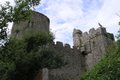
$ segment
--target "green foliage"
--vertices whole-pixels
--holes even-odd
[[[54,38],[53,37],[50,33],[44,32],[40,31],[42,32],[37,31],[35,32],[30,31],[29,33],[28,31],[28,35],[27,32],[24,37],[24,40],[27,46],[27,51],[30,52],[31,50],[35,50],[39,48],[39,46],[42,47],[47,45],[47,44],[52,42]],[[30,32],[31,34],[29,34]]]
[[[119,28],[118,35],[116,37],[117,39],[117,43],[119,47],[120,45],[120,30]]]
[[[59,68],[64,65],[64,63],[61,55],[58,55],[56,51],[52,49],[49,49],[47,46],[53,39],[52,35],[48,34],[50,33],[41,32],[43,33],[38,32],[40,33],[35,33],[31,35],[27,36],[23,39],[19,40],[14,38],[15,39],[11,39],[7,42],[1,47],[0,48],[0,80],[33,80],[37,73],[38,73],[39,69],[45,68],[52,69]]]
[[[116,46],[112,47],[111,47],[109,51],[105,57],[101,59],[101,61],[90,71],[83,77],[82,76],[81,80],[120,80],[120,75],[119,77],[120,73],[120,47],[114,47]]]
[[[5,41],[7,39],[7,35],[6,30],[7,30],[8,22],[12,22],[12,16],[11,18],[12,14],[12,10],[11,12],[12,6],[9,5],[9,2],[8,2],[4,5],[6,6],[2,6],[1,4],[0,8],[1,6],[0,13],[0,40],[4,39]]]
[[[48,44],[53,41],[53,37],[51,34],[43,32],[39,33],[40,32],[33,33],[24,37],[24,39],[20,40],[14,38],[8,39],[7,35],[7,31],[8,23],[11,22],[17,22],[25,20],[30,20],[31,12],[32,14],[31,8],[33,8],[40,3],[40,0],[15,0],[15,7],[11,6],[9,2],[5,2],[7,3],[3,6],[2,4],[0,7],[0,40],[6,41],[6,43],[1,46],[0,49],[0,80],[33,80],[39,69],[45,68],[45,67],[50,69],[57,68],[58,68],[64,65],[64,64],[60,55],[57,54],[56,51],[53,50],[48,48]]]
[[[54,69],[59,68],[62,66],[66,65],[65,64],[62,59],[63,56],[59,54],[58,53],[57,51],[50,49],[42,49],[37,53],[42,53],[40,54],[41,60],[40,59],[41,65],[41,67],[44,68]]]
[[[120,31],[119,29],[117,37],[117,41],[112,44],[113,45],[108,46],[107,51],[107,55],[106,53],[105,57],[102,58],[100,62],[96,65],[95,66],[95,67],[84,75],[81,79],[82,80],[120,80]]]

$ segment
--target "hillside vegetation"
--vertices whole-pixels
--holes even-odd
[[[85,74],[80,80],[120,80],[120,45],[119,47],[120,43],[119,45],[119,39],[117,45],[118,46],[113,46],[113,45],[109,47],[107,54],[106,53],[105,57],[102,58],[100,62],[96,65],[95,66],[95,67]]]

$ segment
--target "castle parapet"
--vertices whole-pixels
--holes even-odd
[[[111,33],[107,33],[107,37],[113,40],[114,40],[114,35]]]
[[[71,48],[69,44],[65,44],[64,47],[70,49]]]
[[[80,49],[78,47],[74,46],[71,47],[71,45],[66,43],[64,44],[63,42],[57,41],[56,42],[52,42],[50,45],[50,46],[55,48],[58,49],[70,50],[79,51]]]
[[[110,33],[107,32],[105,27],[100,27],[95,30],[94,28],[93,28],[89,30],[89,33],[86,32],[82,33],[82,35],[81,39],[84,39],[81,41],[86,41],[96,37],[100,35],[102,35],[113,40],[114,40],[114,35]]]
[[[93,28],[89,30],[89,37],[92,38],[96,36],[96,30]]]
[[[82,31],[78,29],[74,29],[73,31],[73,35],[74,37],[76,33],[77,34],[81,35],[82,33]]]
[[[85,42],[89,40],[89,38],[90,38],[88,33],[86,32],[85,31],[82,35],[82,38],[81,36],[82,41],[86,41]]]
[[[97,28],[96,32],[99,36],[99,34],[103,34],[103,35],[107,33],[106,30],[106,28],[102,27],[98,27],[100,28]]]
[[[63,47],[63,43],[58,41],[56,43],[57,48],[58,47]]]

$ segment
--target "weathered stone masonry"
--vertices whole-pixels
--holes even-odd
[[[82,61],[82,53],[81,55],[79,50],[76,49],[78,48],[73,47],[75,48],[70,48],[70,45],[68,44],[63,45],[63,43],[61,42],[56,42],[56,44],[53,44],[52,47],[53,48],[59,52],[60,54],[64,56],[64,58],[63,58],[65,62],[68,62],[66,63],[68,64],[63,67],[58,69],[54,69],[49,71],[49,80],[79,80],[80,76],[82,73],[82,66],[81,68],[82,64],[81,65]]]
[[[26,32],[33,31],[45,31],[49,32],[49,27],[50,21],[48,17],[43,14],[37,12],[33,12],[33,13],[30,20],[24,21],[20,21],[19,23],[15,23],[13,24],[12,33],[11,32],[12,36],[11,34],[12,37],[21,38]]]
[[[62,45],[64,44],[61,42],[56,42],[56,44],[51,43],[50,48],[52,48],[59,52],[62,55],[64,55],[63,59],[68,63],[68,64],[61,68],[57,69],[53,69],[48,71],[47,74],[50,74],[45,78],[46,74],[45,77],[43,74],[45,80],[49,78],[49,80],[80,80],[81,75],[87,70],[91,69],[100,59],[106,52],[106,47],[110,44],[111,44],[114,39],[113,34],[106,32],[106,30],[100,23],[99,25],[100,27],[95,30],[94,28],[90,29],[89,32],[83,32],[77,29],[74,29],[73,34],[73,41],[74,45],[72,49],[69,44]],[[32,15],[32,19],[29,21],[21,21],[19,24],[15,23],[14,24],[12,30],[12,32],[11,37],[22,38],[23,34],[30,31],[45,31],[49,32],[49,24],[50,22],[48,17],[40,13],[36,12],[35,11]],[[41,79],[36,79],[39,80]]]
[[[100,27],[95,30],[94,28],[93,28],[89,30],[89,33],[86,32],[82,33],[82,31],[74,29],[73,36],[74,46],[76,46],[81,52],[82,55],[83,53],[85,60],[85,61],[84,65],[86,70],[87,70],[91,69],[94,65],[95,64],[99,61],[102,56],[106,53],[106,47],[113,42],[114,38],[113,34],[109,33],[107,33],[105,28],[104,27]]]

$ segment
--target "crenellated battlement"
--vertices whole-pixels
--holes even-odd
[[[98,37],[103,36],[109,39],[114,40],[114,35],[110,33],[109,34],[106,30],[106,28],[102,27],[100,27],[96,29],[92,28],[87,32],[81,33],[83,32],[77,29],[74,29],[73,34],[73,36],[74,46],[78,46],[81,45],[81,46],[85,43],[92,40],[93,39]]]
[[[106,29],[107,28],[101,27],[100,27],[96,29],[93,28],[89,30],[89,33],[87,32],[82,33],[82,37],[88,40],[89,39],[95,38],[96,37],[100,35],[102,35],[108,38],[114,39],[112,38],[114,38],[113,34],[107,32]]]
[[[63,67],[59,69],[54,69],[49,71],[50,75],[50,80],[71,80],[72,77],[72,79],[75,78],[74,80],[79,80],[79,77],[82,71],[81,66],[83,65],[81,64],[85,62],[81,60],[83,60],[82,54],[80,54],[80,50],[76,47],[70,48],[72,47],[68,44],[63,44],[62,42],[58,41],[55,43],[55,42],[51,44],[50,48],[53,48],[51,49],[56,50],[59,55],[63,55],[63,57],[62,57],[67,64]]]
[[[66,50],[77,50],[77,47],[73,46],[72,48],[70,44],[65,44],[67,43],[63,44],[65,43],[58,41],[55,42],[54,41],[51,45],[55,47],[64,49],[64,50],[68,49]]]
[[[94,38],[100,35],[102,35],[108,38],[113,39],[114,39],[114,38],[113,34],[107,32],[105,27],[100,27],[95,30],[94,28],[93,28],[89,30],[89,35],[88,33],[89,38]],[[84,34],[84,33],[83,32],[83,34]]]

